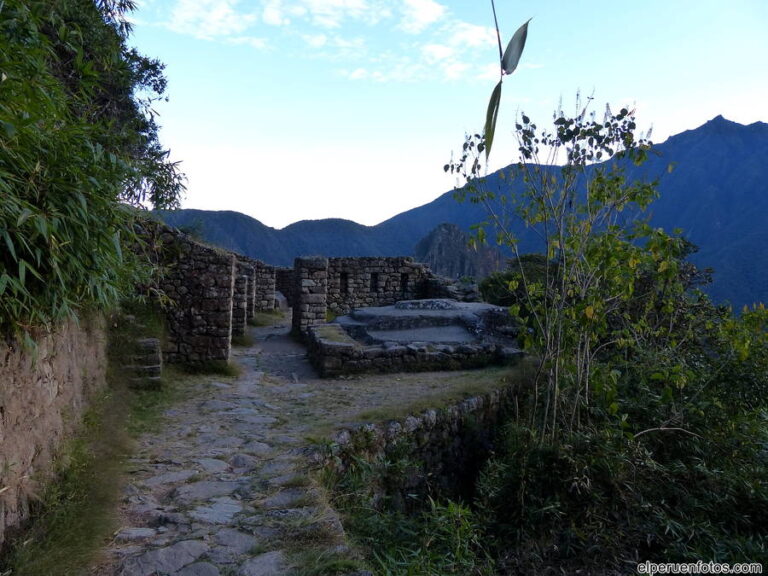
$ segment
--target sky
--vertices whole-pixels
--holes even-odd
[[[428,203],[453,188],[457,181],[442,168],[461,147],[466,133],[482,132],[488,100],[499,75],[498,49],[490,0],[140,0],[132,17],[134,31],[131,42],[142,53],[166,63],[169,102],[157,103],[162,142],[189,178],[182,208],[240,211],[276,229],[304,219],[343,218],[372,226],[408,209]],[[522,23],[531,18],[523,59],[514,74],[505,78],[490,170],[517,161],[513,130],[516,118],[524,112],[541,127],[550,123],[555,109],[575,113],[577,93],[601,116],[607,102],[615,112],[624,106],[635,108],[639,127],[658,143],[679,132],[697,127],[718,115],[745,124],[768,121],[768,0],[644,0],[638,3],[595,0],[495,0],[503,46]]]

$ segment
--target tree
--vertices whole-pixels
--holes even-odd
[[[627,108],[613,115],[608,108],[602,122],[583,112],[572,118],[556,113],[552,130],[540,130],[524,113],[516,127],[521,161],[502,172],[505,179],[522,183],[513,196],[487,190],[482,175],[483,137],[467,136],[461,158],[446,167],[469,180],[459,195],[484,205],[499,240],[515,254],[517,264],[506,277],[510,312],[520,320],[523,346],[538,360],[538,370],[530,390],[522,386],[516,404],[517,414],[481,479],[478,506],[508,573],[565,572],[614,573],[636,558],[656,559],[735,561],[764,558],[766,541],[760,519],[768,512],[768,468],[764,454],[767,374],[764,367],[768,338],[768,313],[762,305],[734,317],[729,309],[713,305],[696,287],[707,278],[685,260],[694,248],[679,234],[652,228],[641,215],[657,194],[654,182],[629,182],[624,173],[630,163],[641,163],[651,151],[649,141],[635,136],[636,122]],[[525,229],[538,235],[543,255],[535,265],[518,251],[518,233]],[[498,295],[498,284],[489,286]]]

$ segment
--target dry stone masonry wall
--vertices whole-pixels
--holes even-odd
[[[402,420],[394,420],[342,430],[335,435],[330,450],[321,458],[326,466],[338,474],[344,474],[362,460],[369,462],[372,472],[369,481],[373,483],[374,505],[385,505],[390,509],[407,509],[416,502],[426,503],[428,495],[435,498],[470,499],[481,463],[485,461],[492,449],[498,427],[505,421],[514,402],[515,394],[513,387],[508,386],[483,395],[474,397],[440,410],[431,409],[416,415],[411,415]],[[390,469],[405,469],[406,473],[390,474],[384,465],[379,472],[378,463],[390,462]],[[422,498],[412,498],[415,493]]]
[[[306,336],[308,327],[324,323],[329,312],[335,315],[345,314],[354,309],[393,304],[397,301],[425,297],[426,280],[433,276],[427,267],[407,257],[343,258],[329,258],[296,258],[292,275],[293,282],[289,299],[294,311],[294,331]],[[278,276],[283,284],[286,273],[279,269]]]
[[[294,272],[293,268],[281,267],[274,268],[275,276],[275,289],[284,295],[289,306],[293,306],[294,301],[293,297],[294,279]]]
[[[347,314],[353,309],[394,304],[396,301],[413,299],[421,295],[424,281],[431,273],[424,264],[416,263],[409,257],[370,258],[330,258],[328,266],[328,285],[327,304],[330,311],[337,315]]]
[[[236,272],[236,260],[234,255],[199,244],[183,234],[166,228],[160,233],[161,247],[161,261],[165,269],[160,287],[173,302],[166,312],[167,338],[163,355],[169,363],[199,364],[208,361],[229,361],[233,319],[233,301]]]
[[[326,322],[327,304],[328,259],[320,257],[311,257],[309,258],[296,258],[294,266],[294,285],[292,290],[294,299],[292,323],[293,332],[298,335],[306,335],[309,327]]]
[[[232,313],[232,336],[244,336],[246,332],[247,324],[248,290],[249,278],[246,274],[235,276]],[[238,263],[238,269],[241,267]]]
[[[29,515],[29,499],[39,492],[36,484],[50,479],[54,458],[62,444],[73,433],[95,392],[104,385],[106,370],[106,334],[103,320],[95,318],[67,322],[54,331],[38,336],[36,353],[21,348],[14,342],[3,341],[0,345],[0,464],[0,545],[4,540],[6,530],[19,526]]]

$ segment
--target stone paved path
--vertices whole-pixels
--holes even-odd
[[[336,515],[324,501],[306,474],[306,432],[312,428],[311,418],[302,417],[301,410],[311,403],[318,381],[304,358],[304,349],[288,339],[286,326],[252,330],[256,338],[255,346],[233,350],[234,361],[243,369],[239,378],[189,377],[189,397],[166,412],[161,429],[144,435],[131,465],[131,473],[121,508],[122,526],[106,552],[107,560],[91,572],[99,576],[279,576],[293,573],[295,553],[309,544],[343,552],[343,530]]]
[[[233,349],[233,361],[243,370],[239,377],[192,376],[183,378],[184,399],[165,412],[159,430],[143,435],[131,464],[120,512],[121,527],[105,551],[104,560],[90,571],[90,576],[293,576],[319,553],[322,559],[352,554],[344,545],[343,526],[308,472],[310,439],[326,439],[339,427],[356,425],[367,418],[397,417],[417,406],[435,406],[451,392],[455,400],[466,396],[468,389],[476,394],[478,385],[497,387],[502,369],[409,374],[370,375],[320,381],[305,358],[305,349],[290,339],[286,320],[277,326],[249,329],[256,342],[251,347]],[[367,572],[355,572],[348,576],[366,576]]]

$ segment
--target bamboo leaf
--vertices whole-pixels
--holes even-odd
[[[6,244],[14,260],[18,260],[15,250],[15,247],[11,238],[7,230],[3,230],[2,232]]]
[[[502,58],[501,65],[504,74],[512,74],[517,67],[525,46],[527,35],[528,24],[530,19],[518,28],[507,46]]]
[[[486,160],[488,159],[493,142],[500,101],[502,83],[501,79],[497,84],[492,93],[489,103],[486,117],[485,130],[484,134],[485,138],[485,146]]]

